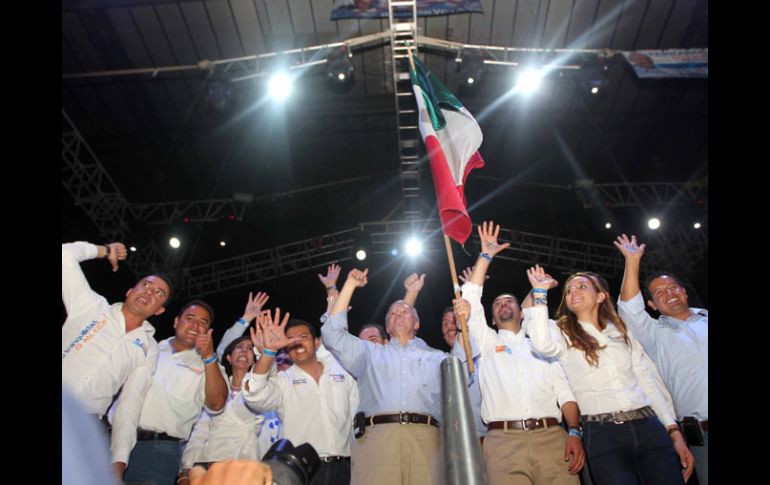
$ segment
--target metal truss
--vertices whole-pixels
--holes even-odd
[[[594,184],[589,180],[579,180],[576,184],[578,198],[583,204],[584,208],[591,208],[596,205],[603,205],[611,207],[629,207],[633,206],[646,207],[656,205],[664,205],[694,203],[706,203],[708,196],[708,178],[684,183],[622,183]]]
[[[167,202],[161,203],[143,203],[129,204],[128,209],[135,220],[153,225],[169,224],[176,221],[197,222],[213,222],[226,219],[241,220],[250,201],[245,200],[225,199],[213,199],[211,200]]]

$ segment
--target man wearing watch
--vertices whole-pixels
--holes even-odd
[[[505,293],[500,295],[493,301],[493,320],[498,332],[487,326],[481,299],[486,273],[493,257],[509,245],[497,243],[499,227],[487,222],[478,227],[482,250],[470,278],[463,286],[463,299],[454,301],[456,314],[467,316],[470,336],[477,342],[481,356],[478,363],[482,401],[481,414],[489,429],[482,449],[491,484],[579,484],[577,473],[584,467],[585,453],[582,446],[578,407],[563,370],[556,359],[546,359],[534,352],[530,341],[522,328],[521,310],[515,296]],[[560,425],[563,413],[570,432],[566,434]]]

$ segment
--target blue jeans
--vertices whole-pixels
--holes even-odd
[[[178,475],[184,444],[176,441],[137,441],[136,445],[130,455],[129,462],[124,479],[126,483],[137,481],[157,485],[174,485]]]
[[[639,485],[644,484],[667,485],[682,485],[684,481],[680,463],[667,432],[656,416],[618,424],[591,422],[584,423],[584,444],[592,477],[595,483],[603,485]]]
[[[702,485],[708,485],[708,431],[704,431],[704,446],[691,446],[690,449],[695,458],[695,470],[699,484]]]

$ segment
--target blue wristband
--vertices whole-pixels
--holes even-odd
[[[583,435],[582,431],[578,428],[570,428],[568,432],[569,437],[570,436],[574,436],[582,440]]]
[[[533,287],[532,292],[538,294],[542,294],[547,295],[548,290],[544,288],[534,288]]]
[[[277,352],[275,352],[269,349],[265,348],[264,348],[262,352],[263,355],[266,355],[271,357],[275,357],[277,354]]]
[[[492,256],[484,252],[480,252],[478,256],[488,261],[489,262],[491,262],[493,258]]]
[[[240,323],[243,325],[248,325],[248,323],[244,318],[240,318],[235,322]]]
[[[208,365],[212,363],[217,361],[217,355],[215,352],[212,356],[207,359],[204,359],[203,362],[204,365]]]

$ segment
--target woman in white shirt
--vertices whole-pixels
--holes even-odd
[[[190,482],[185,482],[186,472],[196,463],[202,464],[237,459],[260,460],[266,449],[262,449],[260,435],[266,417],[253,411],[245,405],[241,391],[242,382],[256,360],[254,349],[250,336],[246,335],[233,340],[224,351],[223,364],[230,378],[228,382],[230,392],[224,411],[214,417],[203,411],[192,432],[182,458],[182,473],[178,482],[183,485]],[[271,431],[266,429],[264,434]]]
[[[656,369],[638,341],[629,333],[616,311],[605,280],[595,273],[585,272],[574,273],[567,280],[557,315],[558,322],[548,321],[546,292],[558,284],[537,265],[526,272],[533,287],[534,307],[524,309],[525,319],[524,327],[528,332],[535,350],[548,357],[558,357],[564,369],[582,414],[583,442],[588,458],[588,464],[594,481],[602,485],[629,485],[645,483],[668,484],[682,484],[692,475],[694,460],[675,421],[672,400]]]

